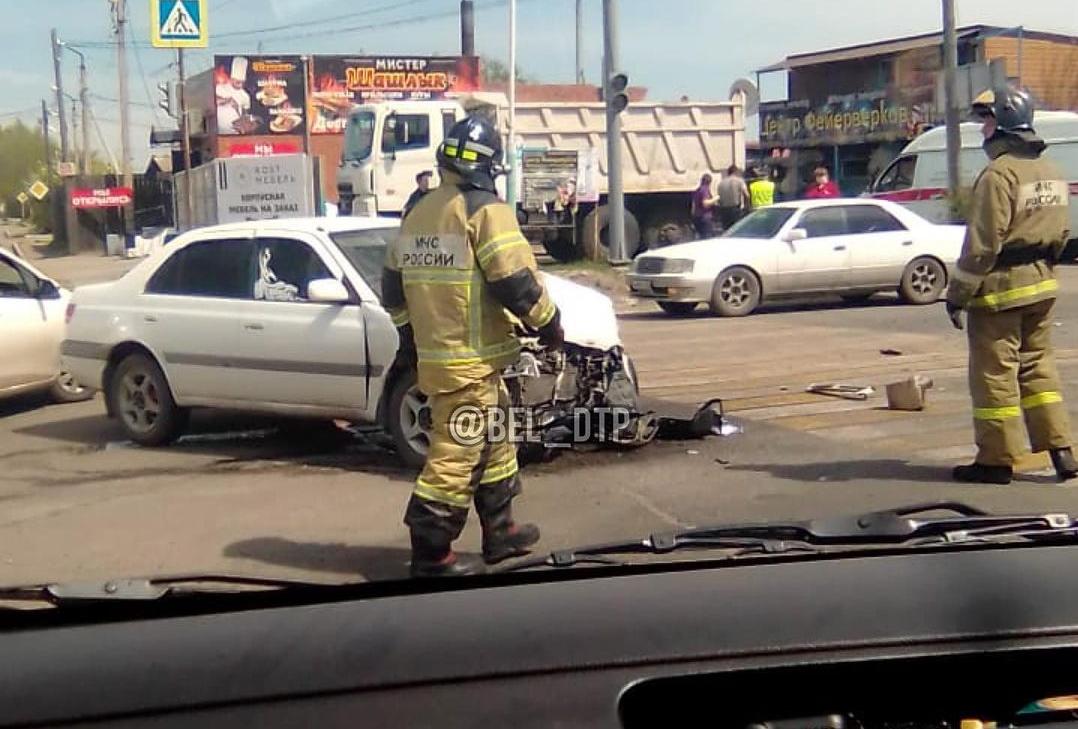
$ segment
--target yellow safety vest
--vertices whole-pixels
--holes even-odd
[[[774,204],[775,183],[770,180],[764,179],[752,181],[749,187],[751,203],[753,208],[756,209]]]

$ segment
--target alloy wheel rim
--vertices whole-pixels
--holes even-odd
[[[126,425],[132,430],[138,433],[149,433],[157,423],[162,408],[160,394],[152,378],[145,371],[132,371],[125,375],[121,383],[120,394],[120,411]]]

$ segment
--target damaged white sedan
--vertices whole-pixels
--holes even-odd
[[[81,383],[104,392],[109,415],[118,419],[131,440],[144,445],[168,444],[184,432],[190,409],[199,407],[380,425],[391,435],[400,458],[410,466],[423,462],[428,442],[429,412],[412,370],[397,362],[397,332],[378,297],[385,247],[397,231],[399,220],[347,217],[256,221],[209,227],[186,232],[117,281],[78,288],[67,310],[68,328],[62,351],[65,364]],[[562,312],[567,344],[564,352],[550,353],[525,335],[520,361],[505,373],[516,405],[528,406],[542,447],[580,435],[580,413],[619,410],[616,422],[589,423],[584,426],[610,441],[632,444],[648,442],[655,434],[654,417],[638,417],[635,372],[621,345],[613,305],[607,296],[557,277],[545,275],[552,295]]]

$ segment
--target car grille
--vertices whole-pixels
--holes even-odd
[[[637,260],[636,272],[642,274],[657,274],[661,273],[663,269],[664,259],[657,257],[642,257]]]

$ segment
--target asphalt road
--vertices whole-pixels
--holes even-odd
[[[947,498],[998,510],[1078,511],[1078,488],[1055,485],[1042,458],[1024,459],[1020,480],[1010,487],[960,486],[948,482],[948,467],[971,455],[964,340],[946,321],[942,305],[909,308],[886,296],[857,307],[828,301],[776,306],[746,319],[670,318],[646,303],[626,308],[621,333],[636,362],[646,395],[659,407],[688,406],[714,396],[722,397],[743,434],[688,442],[659,442],[635,451],[577,452],[527,468],[517,516],[542,524],[542,550],[649,533],[683,525],[796,518],[859,511]],[[30,398],[0,404],[0,584],[170,573],[219,572],[290,576],[325,581],[403,576],[408,556],[402,512],[413,478],[375,443],[360,438],[338,441],[279,430],[276,422],[224,414],[198,413],[191,436],[164,450],[133,447],[106,417],[100,397],[86,403],[58,407]],[[1069,403],[1078,407],[1078,268],[1066,268],[1055,333]],[[934,379],[927,409],[917,413],[887,411],[883,385],[920,373]],[[862,403],[803,392],[814,381],[872,385],[879,393]],[[98,280],[129,263],[58,259],[39,266],[69,266],[65,276],[76,284],[84,267]],[[460,545],[466,551],[479,549],[478,525],[473,515]]]

